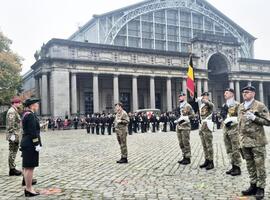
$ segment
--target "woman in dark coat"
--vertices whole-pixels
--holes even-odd
[[[21,146],[22,156],[22,163],[24,172],[23,172],[26,185],[25,192],[24,190],[25,194],[26,197],[30,197],[39,195],[39,193],[34,190],[32,186],[32,183],[34,168],[39,166],[39,152],[41,149],[42,143],[41,145],[40,132],[40,123],[38,118],[36,114],[34,114],[38,111],[39,107],[39,101],[38,99],[30,98],[32,99],[27,99],[24,104],[24,105],[27,109],[23,116],[22,120],[23,132],[22,138],[20,146]]]

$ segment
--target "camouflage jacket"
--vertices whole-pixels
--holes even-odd
[[[194,116],[194,112],[192,107],[189,103],[185,102],[182,107],[181,105],[177,110],[178,110],[177,117],[185,116],[189,116],[188,117],[190,121]],[[182,122],[178,123],[178,129],[181,130],[190,130],[191,128],[191,123],[189,122]]]
[[[263,126],[270,126],[270,119],[269,112],[266,106],[262,103],[256,100],[254,100],[250,106],[246,110],[243,103],[239,106],[238,117],[239,125],[238,123],[240,138],[240,143],[241,147],[254,147],[263,146],[267,144],[267,139],[265,135],[265,131]],[[245,115],[248,111],[253,113],[256,117],[254,121],[250,120],[247,119]]]
[[[239,102],[235,101],[234,102],[232,105],[228,106],[226,105],[228,104],[225,104],[222,106],[221,113],[223,120],[224,123],[224,120],[230,117],[238,117],[238,111],[240,104]],[[228,125],[226,126],[223,122],[223,127],[225,131],[229,129],[235,129],[239,128],[237,126],[238,123],[233,124],[233,125],[228,126]]]
[[[130,120],[128,114],[127,115],[126,111],[122,110],[120,113],[116,113],[115,120],[114,119],[115,127],[116,129],[120,129],[125,128],[128,126]]]
[[[200,111],[201,119],[203,120],[205,119],[213,113],[214,108],[214,104],[212,102],[208,101],[204,102],[203,103],[201,106]]]
[[[15,136],[15,142],[18,143],[19,143],[21,135],[21,119],[20,114],[19,114],[17,109],[11,106],[7,113],[6,118],[6,140],[8,140],[9,141],[11,136],[14,134]]]

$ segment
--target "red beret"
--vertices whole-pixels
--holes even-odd
[[[21,103],[22,102],[20,98],[18,97],[13,97],[11,101],[12,104],[17,103]]]

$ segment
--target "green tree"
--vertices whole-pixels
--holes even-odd
[[[22,58],[20,57],[15,53],[11,51],[10,46],[13,42],[8,38],[1,32],[0,33],[0,105],[6,105],[10,103],[10,99],[15,95],[17,95],[21,87],[21,78],[20,74],[22,67],[22,63],[21,65]]]

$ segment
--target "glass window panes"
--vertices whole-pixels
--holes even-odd
[[[165,50],[165,45],[166,45],[165,41],[156,41],[155,44],[156,49],[161,50]]]
[[[181,42],[190,42],[191,36],[191,29],[189,28],[181,28]]]
[[[160,24],[156,24],[155,27],[155,38],[157,39],[161,39],[161,40],[165,39],[166,27],[165,25]]]
[[[180,25],[184,27],[190,27],[191,25],[191,14],[190,12],[182,11],[181,10],[180,17]]]
[[[142,21],[147,21],[152,22],[153,20],[153,13],[148,13],[141,16]]]
[[[171,51],[179,51],[179,43],[175,42],[168,42],[168,50]]]
[[[126,35],[126,26],[125,26],[119,31],[118,35]]]
[[[192,16],[193,14],[193,28],[196,29],[203,29],[203,16],[198,14],[194,14],[193,12]]]
[[[181,51],[184,52],[188,52],[189,50],[189,44],[185,43],[182,43],[181,46]]]
[[[168,10],[167,11],[167,23],[170,25],[178,25],[178,12],[179,11],[170,9]]]
[[[142,37],[145,38],[153,38],[153,24],[148,22],[142,22]]]
[[[167,28],[168,40],[177,41],[178,41],[179,29],[178,27],[174,26],[168,26]]]
[[[220,36],[224,35],[224,33],[223,28],[219,27],[221,26],[215,25],[215,34],[218,35],[222,35]]]
[[[129,37],[129,46],[132,47],[136,47],[136,48],[140,47],[140,39],[139,38]]]
[[[165,23],[165,10],[162,10],[160,11],[155,12],[154,16],[155,14],[155,22],[158,23]]]
[[[208,31],[213,31],[213,22],[208,19],[205,19],[205,30]]]
[[[142,48],[151,49],[153,49],[153,40],[151,39],[143,39],[142,42]]]
[[[124,36],[117,36],[114,41],[114,44],[118,46],[126,46],[127,42],[126,44],[126,37]]]
[[[138,21],[134,21],[134,20],[128,23],[128,35],[131,36],[139,36],[140,34],[140,22]]]

